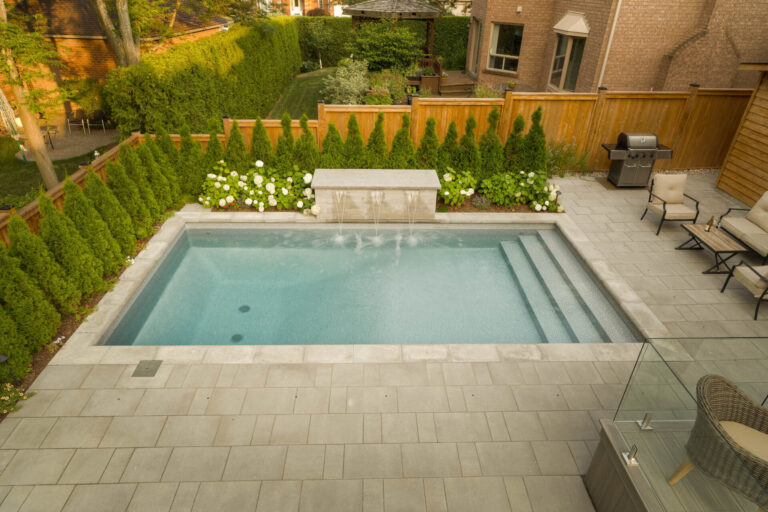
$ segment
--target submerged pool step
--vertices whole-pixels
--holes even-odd
[[[583,300],[590,308],[592,314],[610,341],[617,342],[637,341],[637,337],[620,315],[593,277],[574,257],[573,252],[566,241],[554,231],[540,231],[539,236],[552,255],[555,262],[570,281],[573,287],[579,294]]]
[[[521,245],[518,241],[504,241],[500,243],[502,251],[513,273],[519,284],[532,315],[538,324],[543,335],[548,343],[565,343],[574,341],[574,335],[569,329],[564,319],[557,310],[544,286],[537,276]]]
[[[519,239],[521,245],[544,286],[552,299],[558,306],[569,327],[576,337],[574,341],[583,342],[599,342],[605,340],[605,333],[597,326],[589,308],[584,303],[562,270],[556,263],[542,240],[536,235],[521,235]]]

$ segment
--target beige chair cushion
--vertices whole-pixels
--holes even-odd
[[[743,239],[748,234],[762,234],[766,232],[760,228],[760,227],[744,217],[737,217],[729,215],[722,219],[720,226],[739,239]]]
[[[762,234],[746,234],[742,239],[743,242],[750,247],[757,253],[762,257],[768,256],[768,233],[764,233]]]
[[[768,434],[752,428],[737,422],[727,421],[721,421],[720,424],[725,432],[740,446],[746,451],[763,460],[768,462]]]
[[[666,219],[673,220],[693,220],[696,216],[696,210],[687,206],[680,204],[674,204],[666,203]],[[657,215],[662,216],[664,212],[663,204],[659,203],[648,203],[647,208]]]
[[[766,192],[758,201],[747,214],[746,218],[753,223],[761,228],[763,231],[768,232],[768,192]]]
[[[750,269],[744,265],[739,265],[734,268],[733,277],[749,289],[749,291],[758,299],[768,286],[767,282],[762,280]],[[760,274],[768,278],[768,265],[762,266],[752,267]]]
[[[687,179],[687,174],[659,174],[654,177],[652,192],[668,203],[675,204],[682,204],[684,200],[685,187]],[[656,198],[652,196],[652,202],[657,203],[661,202]]]

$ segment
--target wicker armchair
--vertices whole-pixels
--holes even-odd
[[[768,505],[768,409],[758,406],[731,382],[717,375],[704,375],[697,384],[698,414],[686,446],[688,457],[670,478],[669,484],[674,485],[695,467],[756,503],[762,512]]]

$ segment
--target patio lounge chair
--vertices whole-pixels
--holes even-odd
[[[719,218],[718,226],[726,231],[745,245],[752,249],[763,258],[763,264],[768,263],[768,192],[765,192],[762,196],[751,209],[741,208],[731,208]],[[733,211],[747,211],[746,217],[738,217],[728,215]]]
[[[754,316],[754,319],[757,320],[759,308],[763,300],[768,299],[768,265],[754,267],[743,260],[742,262],[732,267],[721,289],[722,294],[732,276],[747,288],[754,296],[757,300]]]
[[[687,458],[667,482],[673,486],[695,467],[734,490],[739,492],[758,505],[761,511],[768,507],[768,409],[758,406],[731,382],[717,375],[704,375],[697,384],[698,413],[686,445]]]
[[[699,201],[685,193],[685,187],[688,175],[682,174],[669,175],[657,174],[651,182],[647,206],[641,218],[643,219],[649,210],[661,218],[655,235],[658,235],[664,222],[668,220],[679,221],[689,221],[696,222],[699,212]],[[695,209],[684,204],[684,197],[695,202]]]

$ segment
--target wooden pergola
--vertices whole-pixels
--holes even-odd
[[[427,21],[426,50],[430,57],[434,59],[434,47],[435,19],[442,16],[441,9],[417,0],[370,0],[347,6],[343,9],[343,13],[352,16],[353,26],[362,21],[367,21],[375,19],[410,19],[423,20]]]

